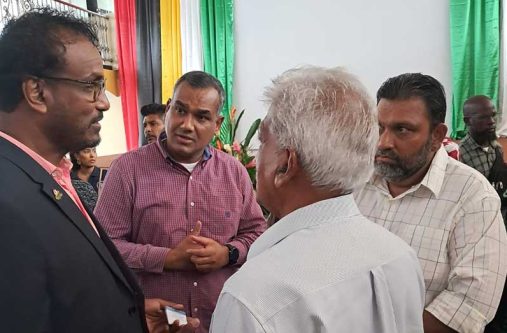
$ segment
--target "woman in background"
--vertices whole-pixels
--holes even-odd
[[[78,194],[81,198],[84,204],[93,211],[97,202],[99,185],[106,173],[101,174],[101,169],[95,166],[97,156],[95,147],[89,147],[76,152],[71,152],[70,155],[73,166],[71,174],[72,182]]]

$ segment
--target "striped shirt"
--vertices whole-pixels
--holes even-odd
[[[475,170],[447,156],[443,146],[436,154],[427,173],[421,182],[394,199],[390,194],[385,180],[376,176],[359,191],[355,195],[360,210],[366,217],[383,226],[406,241],[416,252],[422,268],[426,287],[426,309],[443,323],[459,332],[482,332],[485,326],[495,315],[503,289],[507,268],[507,237],[505,228],[500,212],[500,201],[498,195],[486,179]]]

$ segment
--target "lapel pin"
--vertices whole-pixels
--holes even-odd
[[[62,196],[62,194],[59,190],[55,189],[53,189],[53,193],[56,200],[61,200]]]

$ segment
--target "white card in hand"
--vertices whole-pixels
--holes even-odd
[[[178,310],[168,306],[166,306],[165,309],[166,314],[169,325],[171,325],[177,320],[179,321],[179,325],[182,326],[187,324],[187,319],[186,315],[184,311]]]

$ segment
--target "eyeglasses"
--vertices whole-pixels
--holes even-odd
[[[39,79],[58,81],[68,82],[85,86],[90,89],[93,89],[93,102],[96,102],[100,94],[104,92],[105,88],[105,79],[102,79],[94,81],[77,80],[75,79],[55,77],[42,76],[38,76]]]

